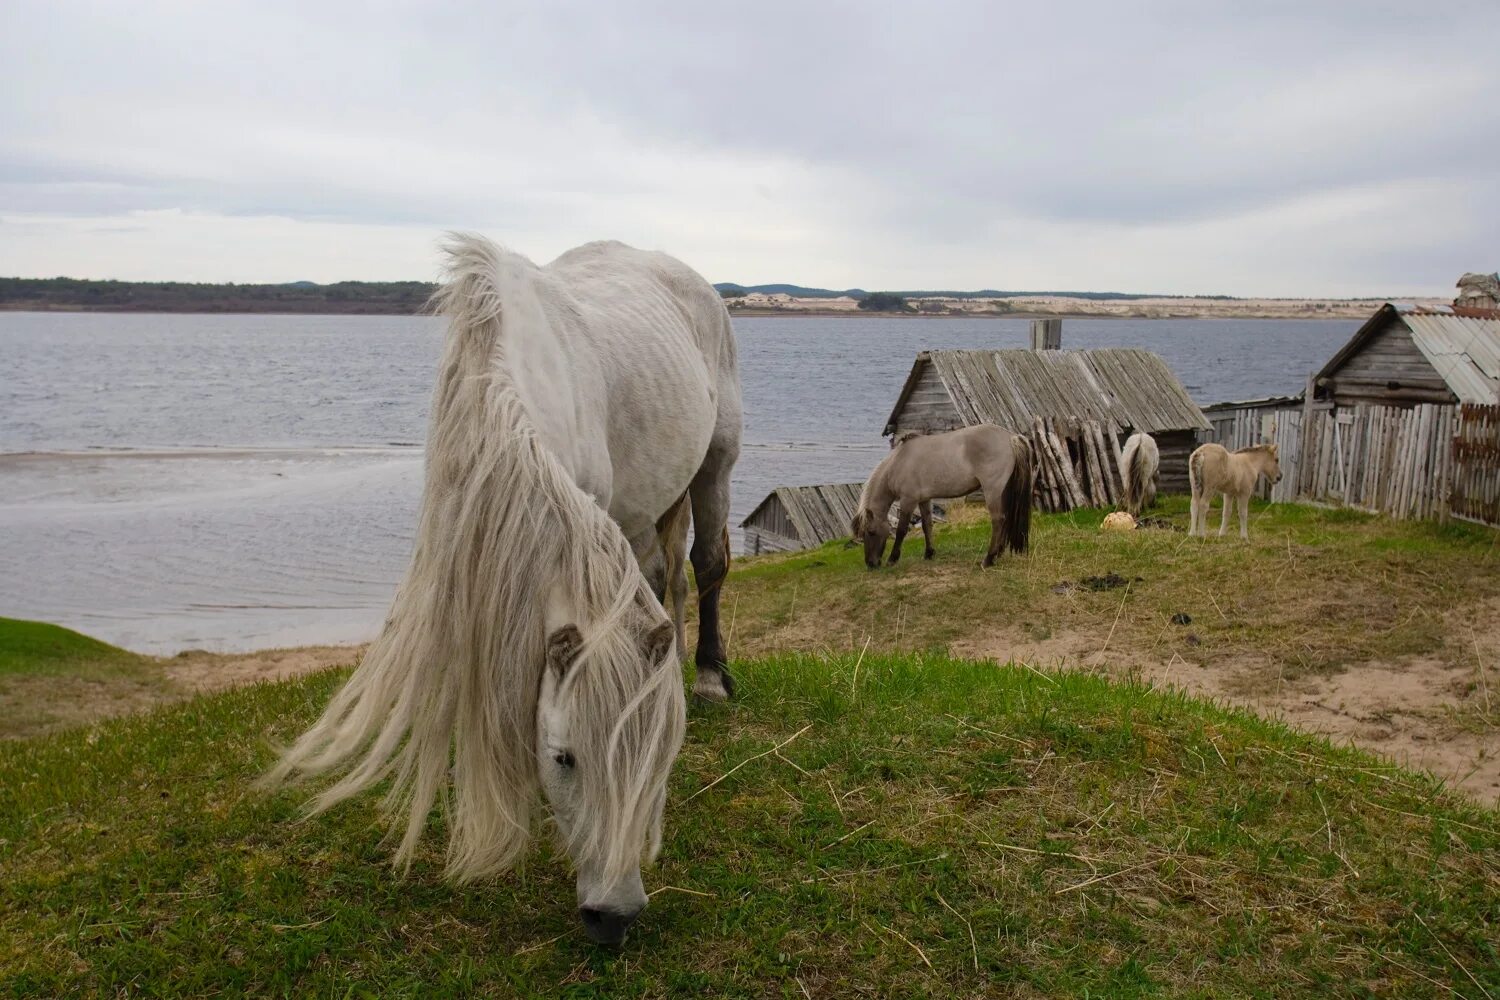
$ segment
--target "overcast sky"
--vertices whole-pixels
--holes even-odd
[[[827,287],[1061,289],[1264,295],[1448,295],[1461,271],[1500,268],[1500,2],[1075,4],[758,2],[458,4],[0,2],[0,275],[251,281],[434,278],[440,232],[476,228],[542,262],[576,243],[608,237],[677,254],[715,281],[790,281]]]

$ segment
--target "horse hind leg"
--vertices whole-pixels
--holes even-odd
[[[679,657],[686,658],[685,627],[685,611],[687,596],[687,539],[691,516],[691,502],[687,492],[664,514],[657,524],[658,540],[665,557],[665,590],[670,598],[671,610]]]
[[[930,500],[921,502],[919,506],[925,545],[924,560],[932,560],[935,555],[935,549],[933,543],[932,505]]]
[[[698,643],[695,655],[696,674],[693,689],[694,695],[709,701],[724,701],[733,696],[735,686],[728,669],[726,652],[720,626],[720,597],[722,584],[728,573],[730,554],[728,528],[729,506],[729,479],[737,449],[712,447],[689,488],[694,536],[689,556],[693,567],[698,597]]]
[[[1233,494],[1226,492],[1222,494],[1222,507],[1221,526],[1219,532],[1220,537],[1226,536],[1230,522],[1233,500]]]

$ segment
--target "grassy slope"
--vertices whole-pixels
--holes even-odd
[[[1146,530],[1125,534],[1100,533],[1101,509],[1035,517],[1030,555],[1021,561],[1007,556],[993,572],[977,568],[988,538],[988,524],[971,520],[939,531],[936,563],[923,563],[920,531],[909,537],[901,564],[872,573],[863,570],[861,551],[835,543],[810,552],[752,560],[738,570],[725,592],[739,652],[756,654],[786,649],[859,650],[868,637],[871,650],[939,649],[985,632],[1017,640],[1042,640],[1062,631],[1091,637],[1109,649],[1164,663],[1175,654],[1191,664],[1252,657],[1272,677],[1334,671],[1349,663],[1424,655],[1448,655],[1473,671],[1470,625],[1482,635],[1493,626],[1486,602],[1500,602],[1500,532],[1461,523],[1395,522],[1349,510],[1257,504],[1252,513],[1251,539],[1190,539],[1181,531]],[[1114,572],[1132,581],[1129,591],[1055,590],[1057,584]],[[1187,499],[1169,496],[1153,516],[1186,528]],[[1177,612],[1192,617],[1191,629],[1170,623]]]
[[[157,662],[56,625],[0,617],[0,738],[26,737],[90,718],[104,706],[125,710],[148,706],[164,697],[170,688]]]
[[[141,658],[127,651],[65,628],[46,623],[0,617],[0,675],[48,673],[75,673],[81,668],[116,666],[121,667],[137,663]]]
[[[1422,778],[1243,715],[1094,678],[920,656],[773,657],[739,663],[744,699],[731,707],[694,712],[669,807],[667,847],[647,883],[661,890],[629,943],[618,955],[589,947],[576,929],[567,870],[544,847],[518,877],[462,889],[442,884],[433,847],[404,882],[387,869],[373,802],[295,825],[296,796],[255,794],[247,784],[269,762],[266,739],[285,739],[309,720],[343,674],[246,689],[47,738],[0,745],[0,994],[24,996],[135,993],[207,994],[664,996],[707,990],[734,996],[1087,995],[1478,995],[1500,991],[1500,822]]]

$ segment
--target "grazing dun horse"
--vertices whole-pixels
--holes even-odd
[[[1191,520],[1190,535],[1206,536],[1206,521],[1213,494],[1218,493],[1224,497],[1220,536],[1227,534],[1233,505],[1237,501],[1239,508],[1241,538],[1248,539],[1248,500],[1255,487],[1258,477],[1263,475],[1273,485],[1281,480],[1276,444],[1261,444],[1229,452],[1219,444],[1211,443],[1201,446],[1192,453],[1189,460],[1189,475],[1191,490]]]
[[[900,505],[889,564],[897,563],[915,510],[920,512],[925,544],[924,558],[933,559],[931,499],[961,497],[981,488],[991,517],[992,535],[983,566],[990,567],[1006,546],[1018,554],[1027,551],[1033,483],[1033,462],[1027,440],[995,425],[983,424],[934,435],[911,435],[897,440],[865,484],[850,528],[853,542],[863,542],[867,567],[879,569],[891,527],[888,514],[893,503]]]
[[[696,530],[690,556],[700,593],[696,693],[721,700],[732,691],[718,625],[719,587],[728,570],[728,480],[741,443],[741,398],[732,328],[719,296],[702,277],[671,257],[611,242],[582,245],[542,268],[475,235],[454,235],[446,245],[448,278],[435,301],[451,320],[432,405],[423,498],[413,555],[382,632],[318,721],[285,752],[267,781],[322,775],[337,777],[310,804],[316,813],[389,779],[385,805],[405,821],[394,861],[408,867],[436,802],[445,807],[448,876],[466,881],[509,869],[530,843],[537,800],[544,797],[577,873],[577,905],[587,933],[596,942],[617,944],[646,903],[640,864],[658,851],[667,781],[685,731],[685,705],[673,627],[660,603],[669,583],[678,590],[687,505]]]
[[[1125,493],[1125,508],[1132,516],[1139,517],[1144,509],[1154,505],[1159,479],[1160,460],[1158,447],[1151,435],[1137,431],[1126,440],[1121,453],[1121,470]]]

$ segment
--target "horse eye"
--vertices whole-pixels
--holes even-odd
[[[576,763],[574,756],[571,752],[564,751],[554,754],[554,761],[559,765],[565,768],[572,769]]]

